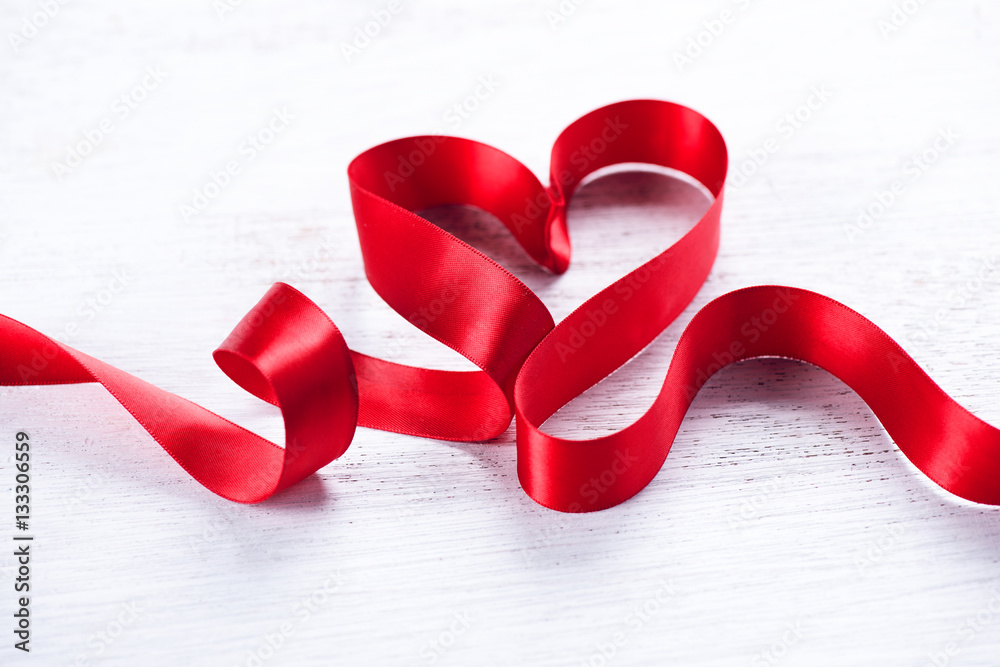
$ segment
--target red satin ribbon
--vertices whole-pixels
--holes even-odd
[[[516,415],[518,474],[524,490],[540,504],[560,511],[587,512],[617,505],[645,487],[661,467],[691,400],[710,376],[729,363],[759,356],[779,356],[810,362],[838,376],[868,403],[907,458],[939,485],[962,498],[1000,505],[1000,433],[949,398],[892,339],[861,315],[821,295],[792,287],[758,286],[724,294],[697,313],[681,337],[662,388],[652,407],[633,425],[606,437],[574,442],[546,434],[541,427],[553,413],[637,354],[683,311],[706,279],[717,253],[727,154],[722,135],[706,118],[686,107],[662,101],[634,100],[599,108],[568,126],[553,146],[549,188],[513,157],[486,145],[465,139],[429,136],[400,139],[368,150],[350,164],[348,174],[367,278],[383,299],[411,323],[472,361],[481,371],[455,372],[408,367],[350,351],[333,323],[301,293],[280,282],[252,309],[214,355],[221,368],[244,389],[282,409],[287,441],[283,449],[202,408],[59,343],[11,319],[0,316],[0,385],[101,382],[186,471],[213,492],[237,502],[257,502],[299,481],[345,452],[357,425],[445,440],[480,441],[500,435]],[[620,163],[646,163],[678,170],[700,181],[716,198],[701,220],[670,248],[598,293],[557,325],[540,299],[509,272],[472,247],[416,214],[419,210],[447,204],[473,204],[497,217],[538,264],[558,274],[568,269],[571,252],[566,220],[567,201],[584,178],[598,169]]]

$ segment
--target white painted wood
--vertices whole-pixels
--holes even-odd
[[[350,63],[340,46],[388,3],[240,3],[220,18],[213,2],[68,2],[15,51],[9,41],[46,3],[12,0],[0,8],[4,39],[0,61],[0,311],[53,335],[77,324],[71,344],[280,441],[277,412],[236,389],[212,364],[209,353],[274,280],[284,277],[328,311],[355,349],[424,365],[461,369],[466,362],[406,326],[364,282],[346,185],[345,166],[361,149],[398,136],[444,130],[495,144],[545,175],[550,144],[563,126],[594,107],[629,97],[658,97],[689,104],[715,120],[729,141],[735,170],[771,137],[778,146],[754,175],[727,192],[722,249],[710,279],[689,309],[646,352],[551,420],[551,432],[586,437],[619,429],[642,414],[658,391],[677,337],[694,312],[718,294],[754,283],[785,283],[821,291],[861,311],[899,340],[948,392],[987,421],[1000,425],[1000,273],[982,262],[1000,258],[1000,192],[995,183],[1000,147],[1000,12],[994,2],[925,3],[886,39],[877,24],[911,2],[570,2],[408,2]],[[947,665],[997,665],[1000,658],[1000,582],[1000,514],[942,493],[904,460],[865,405],[840,382],[814,367],[772,359],[732,367],[711,380],[698,397],[659,476],[622,507],[571,517],[536,506],[517,486],[512,429],[495,444],[458,445],[362,430],[345,456],[302,485],[260,506],[237,506],[215,497],[189,478],[100,387],[0,389],[1,487],[12,487],[13,432],[27,429],[35,444],[32,656],[11,649],[12,560],[5,546],[0,557],[0,665],[253,665],[249,651],[267,652],[267,636],[291,630],[265,665],[923,665],[950,648]],[[609,176],[584,188],[572,204],[574,267],[557,279],[533,269],[489,219],[461,210],[433,214],[515,270],[561,317],[599,288],[678,238],[707,203],[690,185],[642,174]],[[242,170],[202,214],[185,221],[178,208],[232,159]],[[113,131],[61,181],[51,167],[107,117]],[[845,230],[897,178],[906,192],[852,242]],[[295,117],[253,160],[240,153],[241,141],[266,125],[276,107]],[[960,136],[918,180],[904,165],[949,127]],[[482,76],[500,84],[457,128],[445,114],[475,90]],[[673,57],[726,11],[729,22],[681,72]],[[791,135],[777,125],[823,85],[833,94]],[[158,67],[166,74],[124,118],[116,101]],[[128,285],[91,319],[80,311],[119,271]],[[118,616],[128,624],[108,646],[96,633],[117,633]],[[10,517],[14,500],[6,493],[0,516]],[[551,29],[546,12],[569,13]],[[0,540],[14,530],[4,517]]]

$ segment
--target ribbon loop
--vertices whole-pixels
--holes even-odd
[[[541,426],[551,415],[640,352],[674,320],[693,299],[708,275],[718,250],[723,189],[728,157],[722,136],[707,119],[687,108],[665,102],[640,100],[618,103],[590,113],[568,127],[554,144],[551,175],[563,198],[568,198],[588,174],[618,163],[644,163],[680,170],[699,180],[716,198],[698,223],[670,248],[595,295],[556,326],[526,361],[515,387],[517,419],[518,475],[525,492],[545,506],[565,511],[591,511],[619,503],[642,489],[657,472],[673,438],[666,439],[653,428],[662,416],[653,411],[623,431],[595,440],[573,441],[544,434]]]
[[[216,356],[225,372],[248,391],[281,407],[287,435],[284,449],[195,404],[71,348],[6,317],[0,315],[0,384],[17,385],[99,382],[190,475],[217,495],[239,502],[258,502],[292,485],[343,454],[352,439],[357,417],[357,399],[351,380],[351,361],[341,334],[320,309],[292,287],[277,283],[223,344]]]

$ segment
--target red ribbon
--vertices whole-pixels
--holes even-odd
[[[550,185],[546,188],[523,164],[499,150],[471,140],[437,136],[409,137],[377,146],[356,157],[347,169],[367,278],[382,298],[415,326],[470,359],[481,371],[459,372],[413,368],[350,351],[339,331],[316,305],[290,286],[277,282],[213,355],[221,368],[245,390],[281,408],[287,433],[284,449],[196,405],[64,345],[4,316],[0,316],[0,385],[100,382],[184,468],[211,491],[238,502],[257,502],[297,482],[339,457],[349,445],[357,425],[444,440],[481,441],[502,434],[516,416],[518,475],[524,490],[541,505],[567,512],[590,512],[619,504],[645,487],[661,467],[688,407],[704,382],[726,364],[753,357],[780,356],[816,364],[842,379],[868,403],[907,458],[939,485],[958,496],[981,503],[1000,504],[1000,432],[971,414],[946,395],[890,337],[861,315],[822,295],[795,288],[761,285],[724,294],[697,313],[681,337],[662,388],[652,407],[634,424],[609,436],[579,442],[547,435],[541,427],[553,413],[637,354],[682,312],[706,280],[717,253],[727,154],[722,135],[706,118],[686,107],[662,101],[634,100],[603,107],[574,122],[559,136],[552,151]],[[567,200],[588,173],[620,163],[646,163],[685,172],[706,186],[716,198],[699,223],[667,250],[598,293],[557,325],[540,299],[507,270],[414,212],[451,203],[474,205],[496,216],[537,264],[557,274],[568,269],[571,252],[566,220]]]

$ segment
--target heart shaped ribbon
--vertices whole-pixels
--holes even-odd
[[[257,502],[293,484],[340,456],[349,445],[357,425],[445,440],[481,441],[503,433],[515,416],[518,474],[524,490],[541,505],[567,512],[593,511],[616,505],[643,489],[661,468],[686,411],[700,387],[720,368],[743,359],[777,355],[816,364],[839,377],[867,402],[907,457],[942,488],[969,500],[1000,505],[1000,431],[978,419],[947,396],[892,339],[861,315],[822,295],[795,288],[762,285],[724,294],[699,311],[682,334],[660,393],[651,408],[634,424],[609,436],[579,442],[547,435],[541,427],[553,413],[636,355],[682,312],[706,280],[717,253],[728,152],[721,134],[705,117],[686,107],[662,101],[632,100],[597,109],[571,124],[554,143],[548,188],[518,161],[495,148],[467,139],[435,136],[409,137],[377,146],[356,157],[347,170],[367,278],[379,295],[409,322],[472,361],[481,371],[466,372],[422,369],[381,360],[349,350],[339,331],[314,303],[286,284],[276,283],[213,355],[221,368],[244,389],[281,408],[287,435],[283,449],[207,411],[0,315],[0,385],[100,382],[193,477],[218,495],[241,502]],[[556,274],[568,270],[571,251],[566,219],[567,201],[585,177],[604,167],[625,163],[647,163],[686,173],[709,189],[715,200],[696,225],[668,249],[598,293],[557,324],[539,298],[503,267],[415,212],[436,206],[462,204],[480,207],[500,220],[534,262]]]

